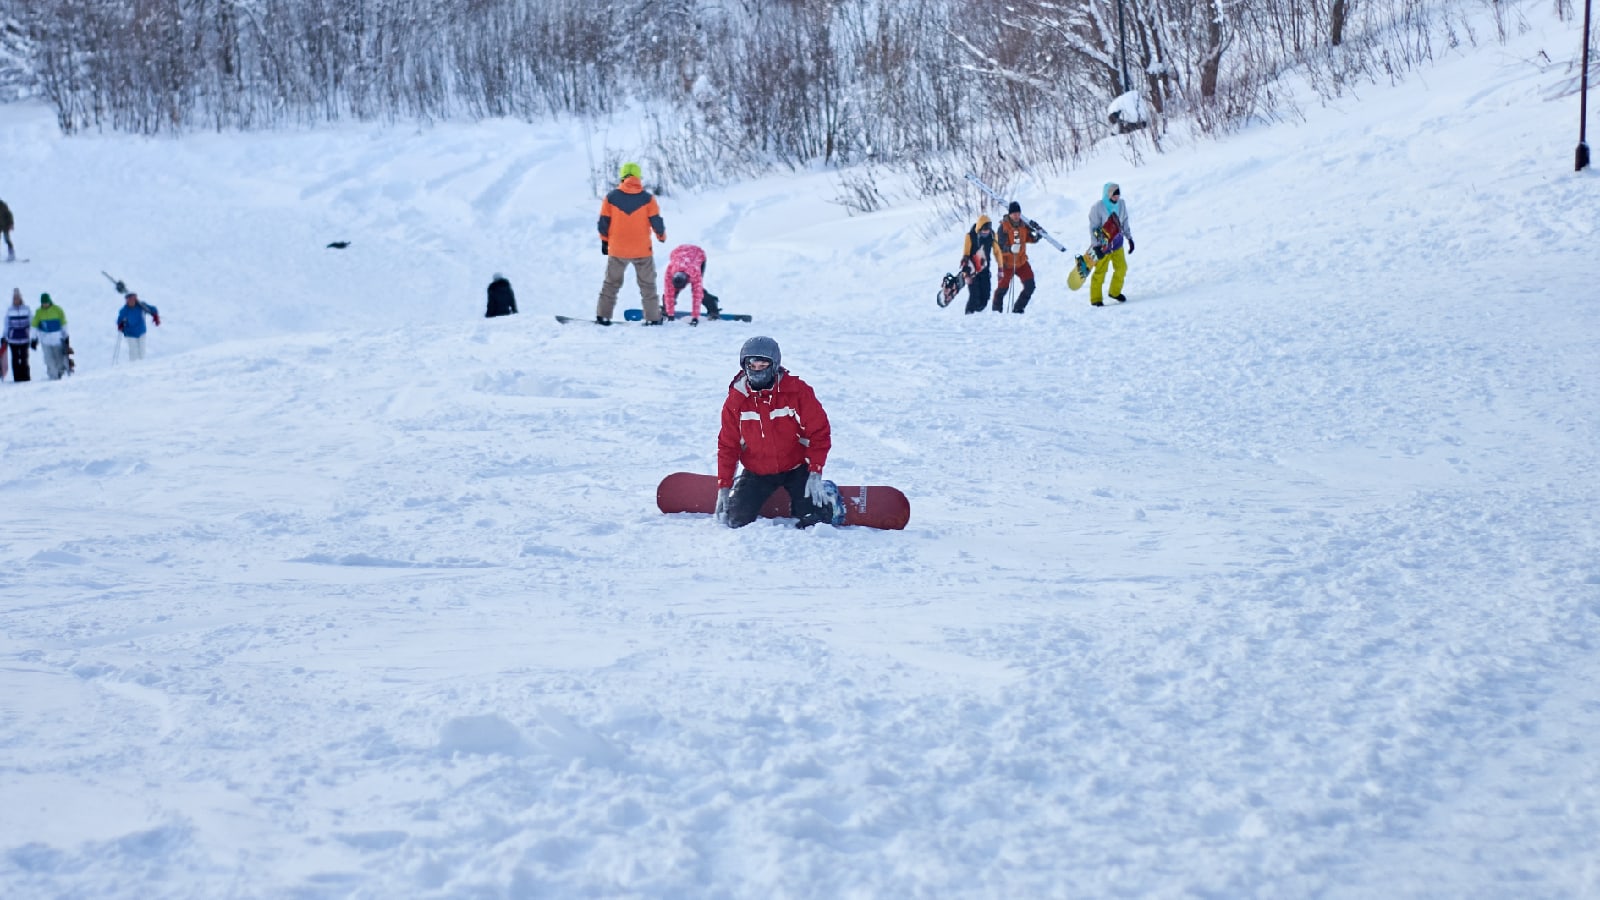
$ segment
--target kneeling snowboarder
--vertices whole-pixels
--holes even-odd
[[[745,341],[740,351],[740,373],[732,380],[723,406],[718,441],[716,518],[734,529],[754,521],[767,499],[781,486],[790,496],[791,512],[802,528],[821,522],[842,523],[844,510],[833,483],[822,480],[822,473],[831,445],[831,428],[825,411],[809,385],[782,367],[779,346],[773,338],[762,336]],[[735,480],[735,469],[742,464],[743,470]]]

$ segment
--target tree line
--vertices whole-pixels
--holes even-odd
[[[978,170],[1004,185],[1020,167],[1066,167],[1107,134],[1122,134],[1136,153],[1158,149],[1175,128],[1208,135],[1290,110],[1281,86],[1284,71],[1300,72],[1317,96],[1333,97],[1358,84],[1393,79],[1455,44],[1483,40],[1471,23],[1490,21],[1501,38],[1521,26],[1518,7],[1543,1],[1570,18],[1573,0],[1104,0],[379,0],[0,0],[0,24],[65,133],[101,129],[150,134],[208,129],[265,129],[339,121],[426,121],[467,117],[636,116],[646,128],[641,157],[667,190],[780,168],[825,164],[856,173],[842,182],[842,203],[867,210],[881,203],[873,169],[912,172],[926,194],[949,188],[957,171]],[[1143,121],[1108,122],[1108,105],[1129,90],[1140,97]]]

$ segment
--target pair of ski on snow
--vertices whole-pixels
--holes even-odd
[[[593,318],[556,315],[556,320],[563,324],[583,323],[600,324]],[[752,322],[752,316],[745,314],[737,314],[723,313],[718,316],[718,321]],[[644,318],[643,309],[629,309],[624,311],[624,320],[632,322],[642,322]],[[691,313],[687,311],[677,311],[674,315],[674,320],[681,320],[691,318]]]
[[[1107,250],[1113,240],[1120,232],[1116,219],[1107,221],[1107,226],[1096,231],[1094,244],[1082,254],[1075,257],[1074,266],[1068,277],[1069,288],[1074,291],[1079,289]],[[961,279],[953,273],[946,273],[936,294],[936,304],[941,308],[950,305],[964,285]],[[964,177],[997,203],[1008,205],[1007,200],[976,176],[969,173]],[[1027,224],[1041,238],[1063,253],[1068,249],[1049,234],[1034,220],[1028,219]]]

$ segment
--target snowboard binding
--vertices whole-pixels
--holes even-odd
[[[835,482],[825,479],[822,483],[827,501],[827,505],[831,508],[830,523],[837,527],[845,524],[846,512],[846,505]]]
[[[955,298],[959,292],[962,282],[957,276],[951,273],[947,273],[943,276],[941,287],[936,297],[936,303],[941,308],[947,307]]]

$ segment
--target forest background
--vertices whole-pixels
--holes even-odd
[[[660,193],[705,187],[787,168],[832,167],[840,172],[838,201],[857,212],[875,211],[909,196],[952,197],[951,210],[970,206],[960,174],[975,171],[1002,190],[1028,169],[1068,170],[1099,140],[1118,135],[1134,161],[1175,141],[1230,132],[1249,122],[1298,117],[1298,104],[1338,98],[1369,84],[1391,83],[1452,48],[1506,38],[1527,26],[1522,15],[1534,5],[1478,0],[1016,0],[1003,4],[973,0],[298,0],[0,0],[0,97],[40,96],[53,106],[64,133],[106,129],[144,134],[300,127],[349,119],[394,122],[470,118],[636,117],[641,129],[636,153]],[[597,190],[608,184],[624,149],[590,144],[590,171]],[[1579,15],[1572,0],[1542,0],[1564,21]]]

